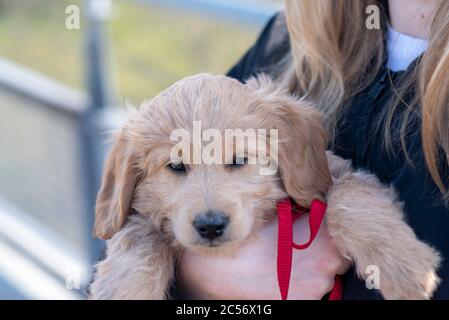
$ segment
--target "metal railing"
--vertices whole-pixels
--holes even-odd
[[[107,57],[103,51],[106,42],[103,32],[104,15],[99,13],[109,1],[86,0],[88,27],[86,51],[87,93],[72,88],[9,61],[0,60],[0,251],[3,255],[0,264],[0,277],[6,275],[23,292],[24,298],[71,298],[83,297],[91,275],[92,267],[102,253],[104,243],[92,237],[95,199],[99,184],[103,159],[107,149],[105,133],[109,127],[108,106],[111,102],[107,80]],[[9,261],[18,261],[13,266]],[[101,1],[102,7],[97,6]]]
[[[219,0],[133,0],[142,3],[146,3],[154,5],[169,7],[173,9],[194,12],[207,15],[208,16],[212,15],[216,17],[221,18],[227,21],[234,21],[240,24],[263,25],[275,12],[281,8],[281,2],[269,0],[225,0],[227,1]]]
[[[11,245],[31,258],[48,272],[64,281],[70,277],[77,277],[80,284],[86,283],[90,266],[93,260],[93,247],[86,242],[88,238],[87,232],[91,227],[92,200],[95,196],[96,178],[88,168],[97,166],[88,148],[91,138],[86,133],[87,121],[91,118],[90,99],[84,94],[5,60],[0,60],[0,144],[1,148],[0,167],[0,235]]]

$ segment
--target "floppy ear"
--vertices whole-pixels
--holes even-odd
[[[96,202],[95,218],[94,235],[104,240],[110,239],[115,233],[121,229],[131,208],[132,201],[139,174],[135,164],[135,156],[130,149],[128,145],[129,143],[122,132],[115,142],[105,164],[105,168],[103,173],[102,184]]]
[[[279,105],[277,110],[279,118],[279,169],[284,186],[288,194],[299,204],[305,207],[309,207],[312,200],[316,198],[322,200],[326,200],[326,195],[332,183],[326,155],[327,140],[325,131],[321,124],[321,117],[319,113],[311,108],[300,103],[300,102]]]
[[[275,86],[269,78],[263,76],[256,79],[252,79],[246,84],[255,90],[265,102],[261,108],[266,108],[270,114],[265,116],[270,122],[269,127],[278,129],[278,159],[279,170],[283,184],[288,194],[299,204],[308,208],[312,200],[316,198],[324,200],[332,182],[326,155],[327,141],[327,134],[321,122],[321,114],[310,104],[303,100],[297,99]]]

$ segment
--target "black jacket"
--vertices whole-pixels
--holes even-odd
[[[348,113],[345,117],[337,126],[337,132],[332,149],[338,155],[347,159],[351,159],[355,167],[365,169],[372,173],[376,174],[381,181],[394,186],[403,202],[407,221],[420,239],[433,246],[442,254],[443,263],[439,271],[442,282],[434,295],[434,299],[449,299],[449,262],[446,261],[449,256],[449,208],[444,205],[441,200],[441,194],[431,178],[426,168],[421,144],[419,120],[412,129],[413,134],[409,134],[406,142],[411,161],[407,160],[404,153],[397,147],[398,152],[394,154],[387,152],[383,146],[383,128],[377,125],[379,118],[384,119],[387,114],[388,102],[393,93],[389,77],[395,82],[400,82],[403,72],[393,72],[383,67],[372,84],[348,103]],[[270,73],[270,67],[281,59],[290,49],[289,39],[284,16],[280,14],[271,19],[254,45],[228,74],[230,76],[242,81],[253,75],[262,72]],[[380,294],[374,290],[366,289],[365,284],[351,271],[345,275],[345,284],[344,299],[381,299]],[[443,163],[443,179],[448,179],[447,163]],[[405,106],[399,106],[395,118],[399,119],[400,114],[404,111]],[[411,99],[412,92],[406,99]],[[398,129],[394,125],[393,120],[393,130]]]

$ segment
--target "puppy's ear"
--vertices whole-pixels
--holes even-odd
[[[290,102],[278,106],[278,111],[279,149],[279,169],[284,186],[288,194],[299,204],[305,207],[309,207],[312,200],[316,198],[322,200],[326,200],[326,195],[332,183],[326,155],[327,139],[326,131],[321,124],[321,115],[311,107],[299,102]]]
[[[102,184],[96,202],[95,218],[94,235],[104,240],[110,239],[115,233],[121,229],[131,208],[132,199],[139,175],[138,171],[135,164],[135,156],[132,151],[127,140],[122,131],[116,140],[106,161],[102,180]]]
[[[283,90],[276,87],[274,83],[265,75],[256,79],[250,79],[247,85],[254,90],[265,102],[260,108],[268,110],[269,114],[264,115],[269,122],[269,126],[278,130],[278,147],[279,169],[282,181],[287,192],[297,203],[305,207],[309,207],[311,202],[315,197],[324,201],[328,190],[332,183],[326,155],[327,141],[327,134],[321,122],[321,113],[314,107],[305,101],[293,97]]]

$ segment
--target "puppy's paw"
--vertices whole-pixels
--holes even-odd
[[[380,270],[381,274],[381,278],[380,289],[385,299],[399,299],[426,300],[431,298],[440,281],[436,273],[441,261],[438,252],[431,247],[416,239],[415,241],[407,241],[407,243],[398,243],[398,246],[402,246],[403,252],[398,253],[403,257],[383,267],[391,270]],[[405,258],[408,251],[410,258]],[[381,273],[385,273],[384,277]]]
[[[358,171],[347,173],[336,179],[333,187],[328,195],[327,227],[337,246],[342,253],[353,260],[358,276],[363,279],[367,278],[367,268],[372,265],[379,269],[379,288],[385,299],[430,299],[439,282],[436,271],[440,263],[440,258],[437,251],[417,238],[413,231],[404,220],[402,205],[398,200],[394,190],[381,184],[375,176]]]

